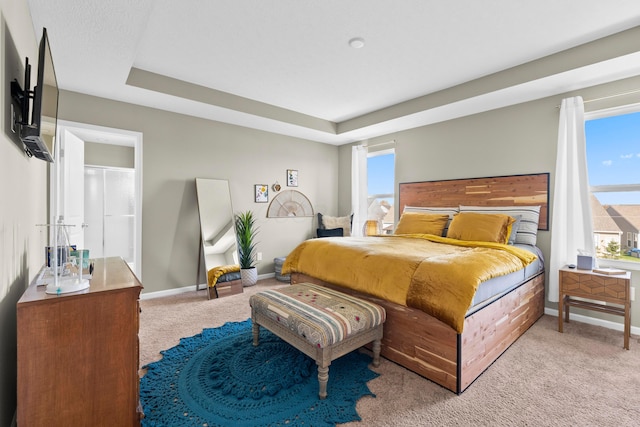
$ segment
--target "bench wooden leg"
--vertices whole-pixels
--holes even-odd
[[[380,363],[381,342],[381,339],[377,339],[372,342],[373,357],[373,361],[372,363],[374,367],[379,367]]]
[[[259,344],[259,339],[260,325],[256,322],[252,320],[252,328],[253,342],[253,346],[258,346]]]
[[[329,376],[328,374],[329,370],[329,366],[322,366],[318,365],[318,371],[319,393],[319,399],[325,399],[327,395],[327,385]]]

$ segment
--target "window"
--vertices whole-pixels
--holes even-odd
[[[587,160],[593,217],[594,235],[598,258],[634,262],[640,262],[640,249],[638,249],[638,235],[640,231],[640,104],[585,114],[585,125]]]
[[[382,232],[390,234],[393,230],[395,222],[394,215],[394,202],[395,174],[394,170],[395,158],[394,148],[380,151],[369,152],[367,156],[367,169],[368,219],[375,219],[379,221]]]

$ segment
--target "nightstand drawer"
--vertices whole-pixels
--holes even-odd
[[[629,285],[629,278],[625,276],[611,276],[594,274],[589,271],[582,272],[578,271],[569,271],[561,270],[561,281],[564,294],[612,302],[617,302],[623,304],[628,299]]]

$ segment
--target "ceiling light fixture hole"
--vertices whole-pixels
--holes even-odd
[[[349,40],[349,46],[355,49],[359,49],[363,47],[364,47],[365,43],[364,39],[360,37],[356,37]]]

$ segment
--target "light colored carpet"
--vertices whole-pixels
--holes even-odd
[[[638,337],[632,336],[629,351],[622,349],[623,338],[620,332],[575,322],[566,325],[564,334],[557,333],[557,318],[545,315],[511,347],[461,395],[457,395],[385,359],[374,370],[382,375],[368,383],[377,398],[363,397],[356,406],[363,421],[342,424],[349,427],[370,426],[640,426],[640,344]],[[283,285],[272,278],[245,289],[243,294],[209,301],[203,291],[141,301],[140,344],[140,366],[161,359],[159,351],[177,345],[180,338],[195,335],[205,328],[217,327],[228,321],[241,321],[250,317],[249,296],[263,289]]]

